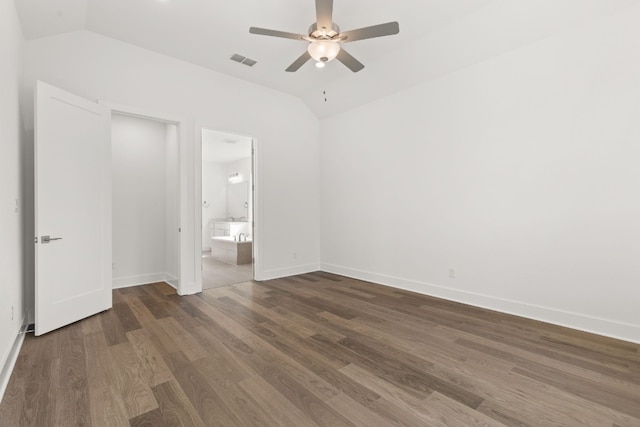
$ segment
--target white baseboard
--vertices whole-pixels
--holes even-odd
[[[164,281],[172,287],[177,290],[178,286],[178,278],[168,273],[165,273],[165,277]]]
[[[12,373],[25,337],[25,332],[28,326],[25,322],[20,329],[12,346],[9,352],[6,360],[0,372],[0,402],[1,402],[8,385]]]
[[[159,282],[165,282],[169,283],[170,280],[175,280],[175,277],[163,272],[164,273],[154,273],[142,275],[121,277],[119,278],[113,278],[112,283],[112,288],[115,289],[124,288],[141,285]]]
[[[320,265],[318,263],[301,265],[277,269],[266,270],[261,272],[259,278],[256,270],[256,280],[268,280],[291,276],[295,275],[304,274],[320,270]]]
[[[524,303],[481,294],[458,290],[432,284],[376,273],[359,270],[341,266],[324,263],[320,265],[320,270],[344,276],[423,294],[514,315],[609,337],[636,343],[640,343],[640,325],[629,324],[551,308]]]

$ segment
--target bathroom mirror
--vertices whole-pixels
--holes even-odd
[[[248,220],[248,209],[249,191],[248,182],[235,183],[231,183],[227,185],[227,216],[230,217],[237,218],[244,217],[244,220]]]

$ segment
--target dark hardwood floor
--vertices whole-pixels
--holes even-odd
[[[114,291],[113,309],[38,338],[27,335],[0,409],[0,426],[336,426],[382,427],[387,426],[640,426],[640,345],[628,343],[324,273],[315,273],[264,282],[248,282],[206,291],[196,296],[178,297],[170,286],[161,283]]]

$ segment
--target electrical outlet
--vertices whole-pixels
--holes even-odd
[[[456,278],[456,273],[454,269],[449,269],[449,278]]]
[[[293,259],[297,259],[297,254],[295,251],[292,255]]]
[[[11,309],[11,320],[14,320],[14,306],[12,306]]]
[[[112,270],[115,271],[115,262],[112,262]]]

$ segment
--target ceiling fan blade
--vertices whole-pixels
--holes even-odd
[[[364,65],[347,52],[342,47],[336,58],[338,60],[346,66],[355,73],[363,69]]]
[[[312,58],[306,49],[305,52],[289,66],[286,70],[288,72],[294,72],[296,71],[309,60]]]
[[[399,34],[399,25],[396,21],[377,25],[362,28],[341,33],[339,37],[347,37],[344,41],[345,43],[360,40],[392,35]]]
[[[331,31],[332,25],[333,0],[316,0],[316,4],[317,26],[319,30],[324,28]]]
[[[267,29],[255,27],[250,27],[249,32],[252,34],[270,36],[297,40],[301,40],[308,36],[298,34],[286,32]]]

